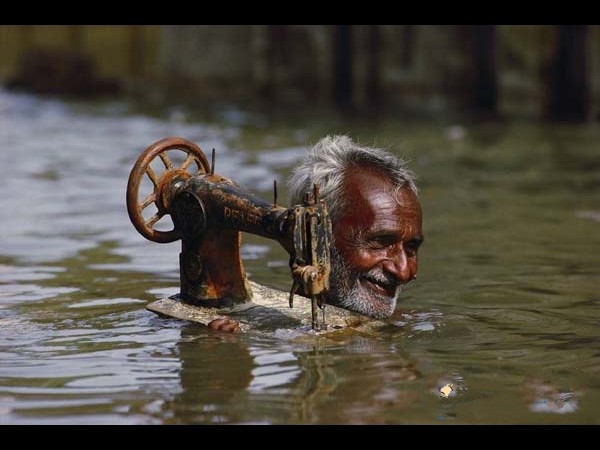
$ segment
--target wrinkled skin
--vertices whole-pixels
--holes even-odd
[[[383,174],[372,168],[349,170],[344,182],[345,197],[351,200],[347,213],[332,223],[335,244],[332,250],[332,273],[330,278],[331,290],[327,302],[331,304],[375,318],[387,318],[393,313],[402,287],[417,277],[418,266],[417,251],[423,240],[421,209],[416,195],[407,187],[402,188],[394,196],[394,186]]]

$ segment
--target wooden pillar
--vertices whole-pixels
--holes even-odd
[[[546,82],[547,90],[545,117],[553,121],[576,122],[584,122],[588,117],[590,102],[590,92],[588,66],[589,27],[585,25],[562,25],[557,27],[557,40],[550,64]]]
[[[337,107],[341,109],[348,109],[353,107],[353,72],[352,68],[353,64],[352,57],[352,25],[335,25],[333,31],[333,57],[334,61],[333,68],[333,85],[334,102]]]
[[[474,68],[473,91],[473,105],[477,111],[492,117],[497,116],[498,96],[497,63],[496,60],[496,27],[493,25],[474,25],[473,36],[473,52]]]
[[[465,110],[479,119],[488,119],[497,117],[498,109],[498,86],[496,52],[496,27],[492,25],[467,25],[459,28],[464,51],[465,65],[465,72],[463,76],[463,105]]]
[[[265,52],[266,68],[265,79],[260,91],[263,97],[267,100],[275,100],[277,96],[277,92],[281,85],[286,71],[285,67],[289,59],[288,51],[289,47],[289,25],[267,25],[266,34]]]
[[[414,57],[414,48],[416,37],[417,25],[403,25],[402,30],[402,40],[400,44],[400,57],[401,65],[405,68],[411,67],[413,63]]]
[[[382,101],[381,80],[382,73],[381,46],[382,44],[381,33],[379,25],[369,25],[367,39],[367,69],[365,81],[365,92],[367,105],[371,108],[375,109],[381,106]]]

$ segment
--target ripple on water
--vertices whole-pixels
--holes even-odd
[[[16,304],[31,301],[36,301],[44,299],[72,293],[79,291],[79,288],[61,287],[46,287],[38,285],[28,284],[2,284],[2,292],[0,292],[0,298],[2,298],[3,302]]]
[[[6,149],[0,155],[4,171],[0,181],[3,216],[0,225],[0,423],[398,423],[452,420],[469,423],[572,422],[598,423],[598,275],[597,192],[573,187],[580,173],[552,167],[557,147],[573,162],[580,151],[595,158],[598,140],[593,129],[585,128],[593,139],[566,145],[552,139],[554,129],[524,133],[518,127],[481,149],[475,124],[448,139],[444,129],[431,125],[403,127],[395,118],[391,126],[358,133],[381,132],[381,139],[408,150],[421,176],[427,243],[421,254],[421,276],[408,293],[409,313],[394,316],[394,327],[377,336],[343,336],[333,342],[280,329],[273,336],[225,335],[159,317],[143,309],[146,301],[178,292],[180,242],[162,246],[145,240],[132,228],[124,205],[126,181],[134,161],[149,144],[166,136],[180,135],[217,152],[217,171],[253,191],[271,192],[273,183],[305,153],[305,143],[326,126],[296,135],[294,125],[280,132],[242,129],[251,117],[228,112],[239,125],[192,123],[188,109],[167,110],[163,118],[135,114],[123,103],[84,105],[0,92],[0,137]],[[250,273],[289,287],[288,259],[271,256],[273,242],[251,241],[241,248]],[[246,134],[270,150],[247,150]]]

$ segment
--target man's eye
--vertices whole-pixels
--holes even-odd
[[[404,245],[404,249],[409,253],[414,254],[416,254],[421,243],[421,240],[414,239],[414,240],[407,241]]]
[[[390,236],[379,236],[369,240],[369,245],[373,248],[375,248],[380,249],[389,247],[395,244],[396,243],[396,239],[394,237]]]

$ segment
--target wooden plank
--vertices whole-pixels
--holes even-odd
[[[146,308],[162,316],[186,320],[206,325],[214,319],[226,316],[238,321],[242,332],[250,331],[273,332],[280,330],[294,331],[304,334],[329,335],[349,330],[369,334],[375,333],[382,328],[390,325],[385,322],[373,319],[342,309],[329,305],[325,307],[325,314],[327,329],[322,331],[316,332],[311,329],[311,315],[310,300],[296,295],[294,308],[288,308],[288,294],[250,281],[253,294],[252,301],[230,308],[208,308],[195,306],[184,303],[176,295],[150,303]]]

